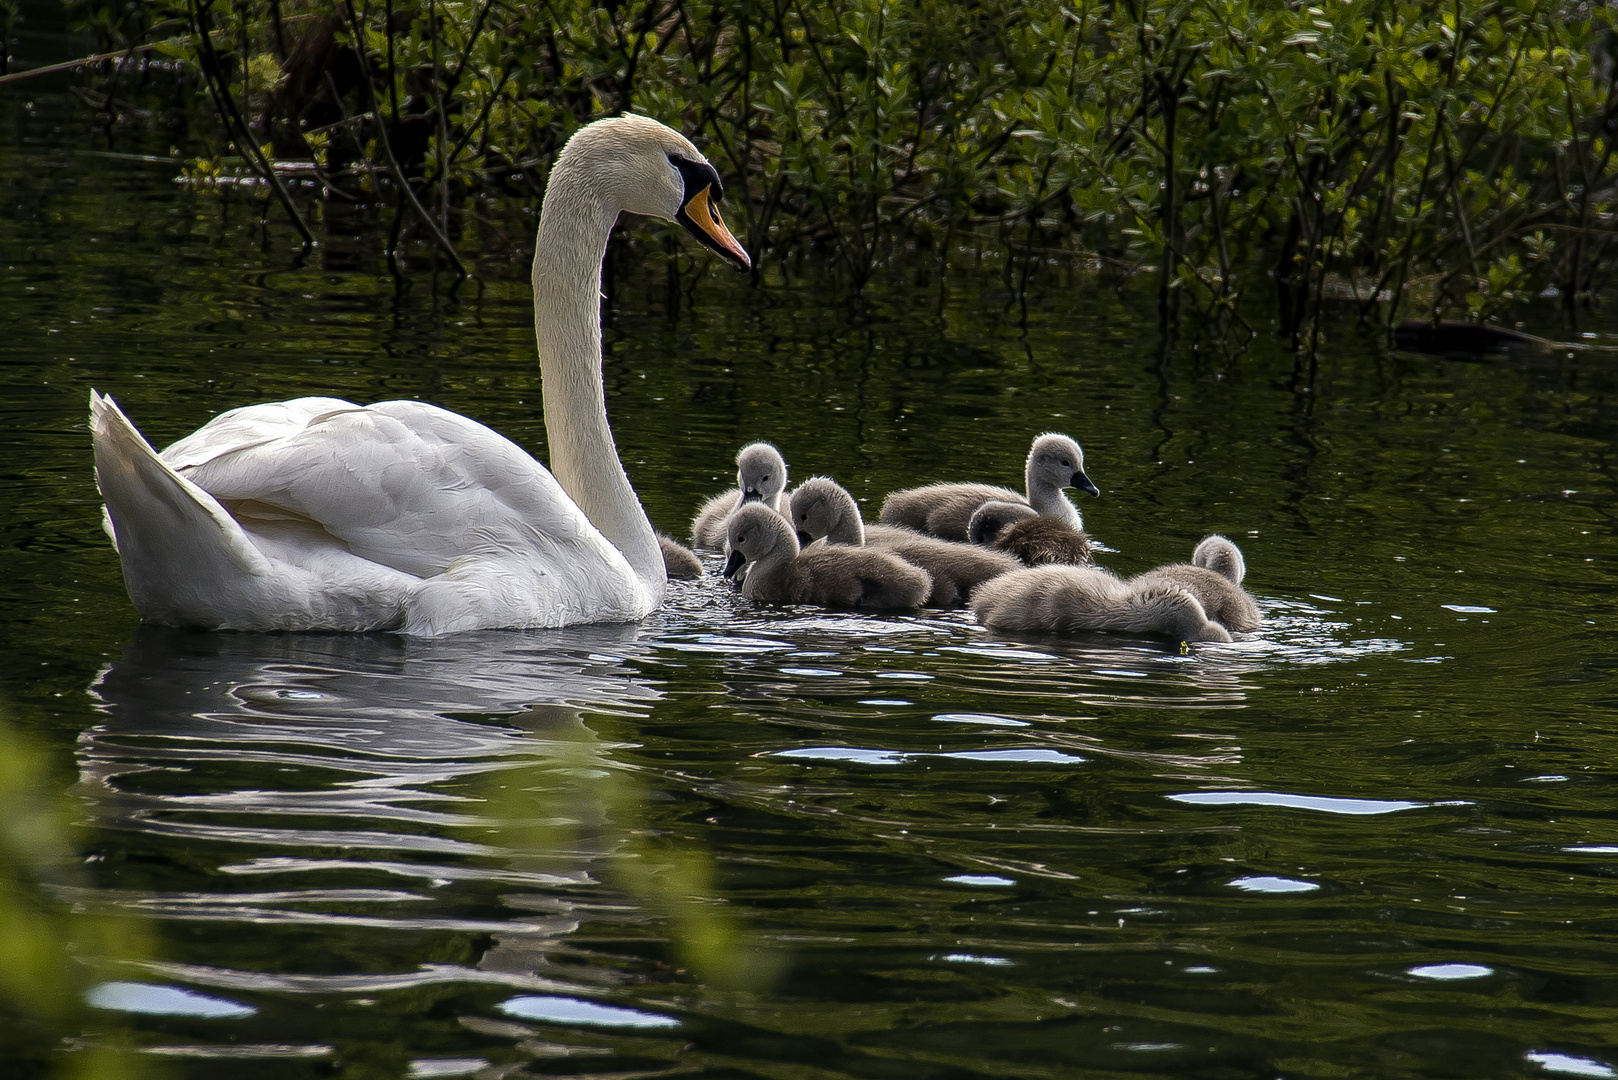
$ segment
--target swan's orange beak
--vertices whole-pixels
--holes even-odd
[[[710,197],[711,185],[702,188],[682,207],[676,218],[698,241],[743,271],[751,268],[750,257],[725,225]]]

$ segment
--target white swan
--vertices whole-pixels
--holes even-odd
[[[336,398],[308,398],[231,410],[157,455],[108,396],[90,394],[96,475],[131,599],[144,620],[174,625],[251,630],[399,630],[410,634],[640,620],[661,605],[667,583],[658,541],[619,461],[604,406],[599,309],[601,266],[611,229],[623,210],[677,221],[708,248],[743,269],[750,261],[711,205],[722,193],[717,172],[685,137],[644,116],[622,116],[586,125],[563,148],[543,202],[533,269],[536,329],[544,389],[544,413],[554,476],[518,446],[475,421],[427,404],[400,400],[361,407]]]

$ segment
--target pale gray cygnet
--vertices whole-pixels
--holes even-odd
[[[1255,631],[1262,625],[1262,617],[1252,596],[1241,587],[1245,572],[1245,562],[1239,548],[1225,537],[1215,534],[1202,539],[1194,551],[1191,564],[1171,564],[1155,568],[1130,579],[1129,585],[1140,587],[1169,583],[1179,586],[1197,598],[1209,618],[1236,632]]]
[[[1028,504],[993,501],[982,504],[974,513],[967,528],[970,542],[1012,555],[1024,565],[1033,566],[1056,564],[1087,564],[1093,561],[1092,545],[1087,533],[1057,518],[1040,515]]]
[[[1019,522],[1038,517],[1039,513],[1025,502],[1019,501],[992,500],[980,504],[968,522],[968,542],[989,547],[1006,528]]]
[[[1075,529],[1083,529],[1082,516],[1062,491],[1069,486],[1098,496],[1100,491],[1085,473],[1082,450],[1072,438],[1058,433],[1045,433],[1034,439],[1025,466],[1025,493],[1020,493],[1004,487],[971,483],[938,483],[889,493],[878,516],[881,523],[908,527],[943,539],[967,542],[969,521],[977,508],[989,500],[1029,504],[1038,514],[1062,520]]]
[[[1194,550],[1192,561],[1193,565],[1219,573],[1237,586],[1242,585],[1245,577],[1245,560],[1239,548],[1231,541],[1219,534],[1212,534],[1202,539]]]
[[[889,553],[865,548],[824,545],[802,552],[790,522],[766,506],[751,502],[730,515],[727,521],[727,540],[730,550],[724,576],[733,578],[745,565],[747,572],[741,588],[742,595],[757,602],[871,609],[905,609],[921,606],[933,587],[928,573]]]
[[[904,527],[863,524],[857,505],[850,493],[828,477],[814,477],[800,485],[788,498],[788,511],[801,546],[823,537],[829,545],[861,547],[889,552],[930,573],[933,585],[924,605],[931,607],[952,607],[963,603],[973,588],[986,580],[1020,567],[1015,559],[1003,553],[926,536]]]
[[[703,576],[703,566],[695,553],[664,533],[658,533],[657,537],[664,564],[666,576],[670,579],[693,580]]]
[[[1183,642],[1232,640],[1224,625],[1210,619],[1197,598],[1184,587],[1167,580],[1138,584],[1124,581],[1108,571],[1092,566],[1048,565],[1017,570],[984,583],[973,592],[969,603],[979,621],[993,629],[1057,634],[1099,630],[1166,635]]]
[[[748,503],[758,501],[778,512],[782,509],[781,499],[788,480],[787,466],[780,452],[771,444],[761,441],[747,444],[737,454],[737,487],[710,498],[702,506],[693,520],[692,535],[694,547],[718,550],[725,550],[725,520],[735,510]]]

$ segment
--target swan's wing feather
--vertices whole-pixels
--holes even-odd
[[[358,409],[357,405],[341,399],[321,397],[308,397],[242,407],[222,413],[194,432],[165,448],[160,456],[169,467],[182,472],[225,455],[299,432],[319,417],[333,412]]]
[[[224,502],[247,501],[279,507],[317,523],[356,555],[427,579],[468,560],[531,560],[569,579],[601,575],[616,579],[629,570],[623,556],[604,539],[545,468],[515,444],[475,421],[420,402],[388,402],[366,407],[309,412],[306,426],[261,442],[244,444],[188,469],[189,477]]]

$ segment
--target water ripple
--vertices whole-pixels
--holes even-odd
[[[1435,803],[1305,795],[1275,792],[1194,792],[1168,795],[1169,799],[1184,803],[1212,806],[1273,806],[1355,816],[1388,814],[1435,805],[1465,805],[1457,802]]]
[[[476,968],[440,963],[424,964],[415,970],[403,972],[343,975],[327,974],[288,974],[228,970],[204,965],[169,962],[148,962],[140,966],[154,974],[203,986],[242,991],[269,991],[322,995],[389,992],[431,986],[462,984],[486,985],[577,994],[581,988],[571,983],[524,973]]]

